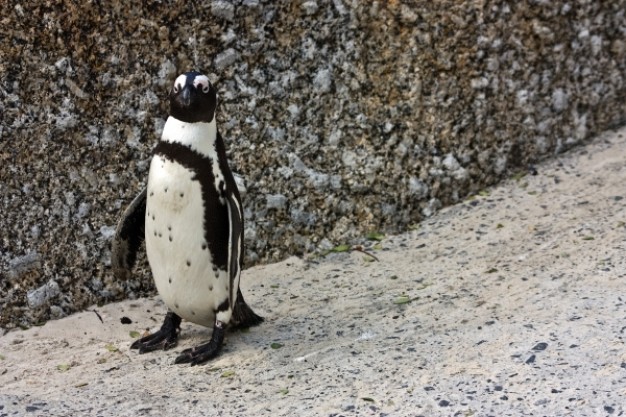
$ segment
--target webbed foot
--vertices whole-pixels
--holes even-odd
[[[168,312],[160,329],[156,332],[140,339],[136,341],[131,345],[130,349],[138,349],[140,354],[157,350],[167,350],[177,345],[178,334],[181,322],[181,318],[173,312]]]
[[[210,341],[197,347],[186,349],[176,358],[175,362],[176,364],[189,363],[193,366],[207,361],[217,356],[222,347],[225,331],[223,322],[216,320],[213,330],[212,336]]]

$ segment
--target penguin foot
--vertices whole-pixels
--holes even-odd
[[[162,325],[159,331],[142,338],[134,342],[130,347],[132,349],[138,349],[140,354],[157,350],[167,350],[177,345],[178,333],[180,327],[181,319],[179,316],[172,312],[168,312]]]
[[[175,359],[175,364],[189,363],[193,366],[207,361],[217,356],[222,347],[225,331],[223,323],[216,320],[213,330],[212,337],[209,342],[193,348],[186,349]]]

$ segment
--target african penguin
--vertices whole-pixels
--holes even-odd
[[[243,212],[239,192],[227,162],[224,144],[216,125],[215,115],[217,103],[216,91],[206,76],[196,72],[188,72],[177,77],[169,94],[170,115],[165,124],[161,139],[156,147],[151,161],[147,186],[129,206],[118,226],[112,252],[112,265],[118,278],[127,276],[136,259],[136,254],[144,234],[147,255],[157,289],[169,310],[160,330],[136,341],[131,347],[142,353],[160,349],[168,349],[176,345],[181,318],[213,329],[211,341],[192,349],[185,349],[174,362],[197,364],[215,357],[221,348],[226,325],[245,327],[259,324],[263,319],[254,313],[245,302],[239,288],[243,256]]]

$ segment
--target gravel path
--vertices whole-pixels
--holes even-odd
[[[626,128],[597,137],[592,143],[539,166],[536,174],[513,179],[455,206],[445,209],[406,234],[386,238],[368,248],[379,262],[358,251],[335,253],[309,262],[294,258],[244,271],[243,290],[249,303],[268,320],[247,332],[229,333],[223,355],[206,365],[195,367],[172,365],[176,352],[209,337],[208,330],[186,323],[177,349],[141,355],[129,350],[131,332],[158,327],[165,311],[158,298],[128,301],[94,308],[99,314],[89,310],[30,330],[10,332],[0,338],[0,415],[85,416],[341,416],[430,416],[434,415],[487,416],[579,416],[624,415],[626,388],[626,311],[625,252],[626,240]],[[126,315],[134,323],[124,326],[119,320]]]

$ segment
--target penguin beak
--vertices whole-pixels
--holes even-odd
[[[185,86],[181,92],[181,103],[186,107],[190,106],[191,100],[191,87],[189,86]]]

